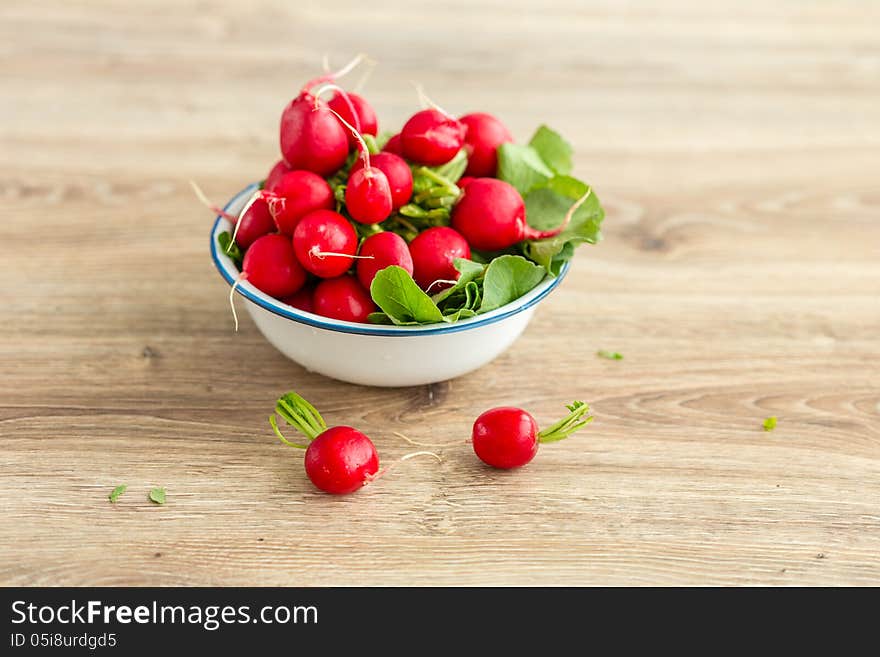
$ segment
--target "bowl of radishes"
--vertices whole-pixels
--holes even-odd
[[[220,210],[201,197],[218,215],[211,233],[211,253],[217,269],[244,302],[257,327],[277,349],[309,370],[352,383],[379,386],[417,385],[450,379],[481,367],[507,349],[525,329],[538,303],[562,282],[577,245],[597,243],[604,212],[591,187],[571,175],[571,147],[555,132],[542,124],[527,144],[517,144],[501,121],[485,112],[453,116],[421,96],[427,107],[416,112],[397,133],[380,133],[376,113],[362,95],[346,91],[335,82],[353,65],[309,81],[282,112],[280,131],[281,157],[262,182],[246,186]]]

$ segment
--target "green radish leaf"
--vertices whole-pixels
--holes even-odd
[[[572,146],[557,133],[545,125],[541,125],[528,143],[538,154],[545,163],[557,174],[570,174],[572,167]]]
[[[583,243],[596,244],[601,238],[600,228],[604,217],[604,212],[596,194],[592,193],[575,212],[568,226],[558,235],[554,237],[526,242],[523,248],[526,257],[543,266],[550,272],[555,274],[561,265],[558,261],[554,267],[554,258],[561,254],[570,258],[570,252],[565,255],[564,250],[568,243],[573,247]],[[530,225],[541,230],[546,230],[560,224],[573,203],[590,190],[588,185],[570,176],[556,176],[530,192],[525,198],[527,218]]]
[[[374,278],[370,288],[372,299],[394,324],[421,323],[436,323],[444,321],[442,313],[432,299],[422,290],[418,286],[407,271],[398,266],[390,266],[378,272]]]
[[[158,487],[151,489],[149,495],[149,499],[153,502],[160,505],[164,504],[166,500],[166,492],[165,488]]]
[[[500,307],[522,296],[539,284],[544,278],[547,272],[542,266],[533,263],[521,256],[503,255],[493,260],[488,266],[484,275],[482,299],[479,312],[484,313]]]
[[[108,496],[111,503],[115,503],[122,494],[124,494],[127,489],[127,484],[121,484],[123,485],[116,486]]]
[[[372,135],[368,134],[361,134],[362,137],[367,146],[368,151],[372,155],[379,153],[380,147],[377,142],[377,138]]]
[[[241,269],[243,254],[239,246],[233,242],[231,234],[227,231],[224,231],[218,234],[217,239],[218,245],[222,253],[228,255],[238,269]]]
[[[504,143],[498,147],[498,178],[507,182],[517,189],[522,195],[526,194],[534,187],[543,183],[554,176],[554,173],[543,160],[536,149],[528,145],[521,145],[510,143]]]
[[[437,167],[430,167],[430,169],[439,175],[455,184],[463,175],[467,167],[468,160],[466,152],[463,147],[450,161]]]
[[[369,314],[367,317],[368,322],[374,324],[390,325],[394,323],[386,313],[380,311],[376,311]]]
[[[598,357],[607,359],[612,360],[623,360],[624,356],[618,352],[606,350],[600,350],[596,353]]]
[[[773,431],[776,427],[779,419],[775,416],[770,416],[764,420],[763,425],[763,429],[768,432]]]
[[[469,283],[478,277],[482,275],[485,270],[485,265],[462,258],[456,258],[453,262],[456,269],[460,272],[460,276],[456,284],[432,296],[432,300],[439,306],[444,301],[464,288]]]

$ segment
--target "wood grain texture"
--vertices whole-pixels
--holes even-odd
[[[5,2],[0,7],[0,197],[4,201],[3,283],[0,287],[0,585],[643,584],[880,584],[880,50],[878,5],[858,2],[577,2],[449,2],[438,12],[435,3],[340,2],[181,3],[165,0],[147,3]],[[277,156],[276,125],[280,108],[326,53],[335,65],[361,50],[380,61],[368,87],[385,126],[398,126],[417,105],[410,81],[418,79],[441,104],[456,111],[480,109],[500,114],[520,140],[544,120],[574,141],[577,173],[594,184],[607,209],[606,241],[579,253],[569,278],[541,307],[525,335],[500,359],[473,375],[434,386],[394,390],[358,388],[309,374],[268,346],[247,317],[233,335],[224,286],[206,254],[210,217],[195,201],[185,181],[194,177],[218,200],[263,175]],[[486,470],[465,447],[444,449],[444,464],[414,460],[377,485],[341,500],[316,493],[303,475],[300,456],[276,443],[265,422],[276,395],[290,388],[317,402],[331,422],[353,423],[373,437],[387,460],[408,451],[393,430],[430,443],[466,438],[475,415],[502,402],[525,406],[546,424],[574,397],[592,401],[598,419],[585,434],[545,449],[529,467],[513,473]],[[146,501],[152,485],[168,487],[164,508]],[[626,360],[611,363],[594,357],[598,348],[620,350]],[[129,491],[113,506],[106,495],[122,481]],[[777,414],[778,430],[764,434],[760,421]]]

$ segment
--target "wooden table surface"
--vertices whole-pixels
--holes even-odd
[[[880,51],[878,6],[859,2],[566,2],[517,8],[508,2],[325,3],[101,2],[3,3],[0,9],[0,193],[4,202],[0,340],[0,585],[880,584]],[[277,156],[277,115],[303,80],[320,69],[322,53],[338,66],[360,50],[380,62],[366,88],[386,127],[397,127],[419,106],[411,81],[419,80],[440,104],[456,112],[483,110],[498,114],[521,140],[546,121],[575,143],[577,174],[593,183],[607,210],[605,242],[579,251],[568,279],[540,308],[523,337],[491,366],[451,382],[409,389],[365,389],[313,375],[276,353],[246,316],[234,335],[223,283],[207,255],[210,215],[195,201],[186,181],[193,177],[218,201],[263,175]],[[278,443],[265,422],[276,396],[293,388],[319,405],[331,423],[351,423],[371,435],[387,460],[411,451],[392,431],[427,443],[465,439],[478,412],[501,403],[527,407],[545,424],[580,397],[593,403],[597,421],[578,437],[543,449],[531,466],[515,472],[488,471],[465,446],[441,450],[445,461],[413,460],[376,485],[343,499],[317,493],[304,476],[301,455]],[[151,485],[168,488],[164,507],[146,500]],[[596,358],[599,348],[622,351],[623,362]],[[106,496],[120,482],[130,487],[115,506]],[[777,431],[765,434],[760,423],[770,414],[780,417]]]

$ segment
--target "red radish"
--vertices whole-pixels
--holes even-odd
[[[263,189],[270,191],[274,191],[273,187],[278,181],[283,174],[291,170],[283,160],[279,160],[273,167],[268,174],[264,182]]]
[[[465,129],[460,122],[436,109],[425,109],[414,114],[406,123],[400,133],[402,151],[407,160],[431,166],[443,165],[456,155],[463,145]]]
[[[410,201],[413,189],[413,183],[412,170],[400,156],[390,152],[382,152],[370,156],[370,165],[383,172],[389,182],[393,209],[397,209]],[[351,174],[363,167],[363,159],[358,159],[351,168]]]
[[[321,415],[315,407],[296,393],[289,392],[277,400],[274,412],[310,440],[307,445],[290,442],[279,430],[275,413],[268,418],[274,432],[283,443],[291,447],[306,450],[304,465],[307,475],[314,485],[321,490],[333,494],[345,494],[354,492],[374,481],[393,468],[394,464],[380,471],[378,454],[370,438],[361,432],[349,426],[337,426],[329,428]],[[420,455],[429,455],[441,461],[439,456],[431,452],[422,451],[409,454],[399,459],[398,463]]]
[[[556,229],[541,231],[530,227],[526,220],[526,213],[524,201],[517,190],[507,182],[491,178],[479,178],[470,182],[464,189],[452,211],[451,218],[452,226],[461,233],[472,247],[481,250],[493,251],[507,248],[521,241],[548,238],[559,234],[568,224],[577,208],[587,199],[591,192],[589,191],[571,206],[562,223]]]
[[[437,292],[454,284],[461,274],[454,268],[454,259],[459,258],[470,258],[470,248],[464,237],[454,229],[447,227],[432,227],[420,233],[409,245],[413,263],[413,278],[423,290]]]
[[[348,155],[349,149],[348,137],[343,127],[324,101],[319,100],[311,94],[311,89],[320,84],[331,83],[354,68],[364,57],[358,56],[343,69],[335,73],[328,73],[306,83],[297,97],[292,100],[283,111],[280,126],[280,146],[283,159],[291,169],[305,169],[323,176],[329,176],[343,165]]]
[[[346,122],[356,126],[360,133],[376,136],[378,132],[378,120],[375,112],[369,103],[361,96],[352,92],[347,92],[348,102],[343,94],[339,93],[329,100],[328,107],[338,113]],[[357,147],[357,140],[349,134],[349,143],[351,147]],[[356,114],[352,114],[352,106]]]
[[[227,212],[212,203],[204,194],[195,182],[189,181],[200,201],[209,209],[232,223],[234,240],[237,245],[243,249],[249,248],[258,238],[275,231],[276,227],[267,201],[262,192],[255,192],[246,203],[238,217]]]
[[[336,278],[325,279],[318,283],[313,294],[313,307],[316,314],[340,320],[353,322],[366,323],[368,315],[377,309],[368,292],[353,276],[345,274]]]
[[[371,154],[359,131],[331,108],[331,111],[345,127],[349,129],[359,146],[360,156],[363,166],[350,174],[345,188],[345,202],[348,213],[354,220],[364,224],[374,224],[385,220],[390,216],[392,209],[392,199],[390,185],[388,179],[381,170],[371,165]],[[319,96],[322,92],[323,88],[315,94]]]
[[[313,299],[313,288],[309,286],[304,286],[299,291],[292,295],[281,299],[282,302],[293,307],[310,313],[314,312]]]
[[[269,190],[279,197],[277,201],[270,201],[270,207],[273,212],[278,231],[288,235],[292,235],[297,224],[301,218],[310,212],[320,209],[332,210],[335,206],[335,199],[330,185],[321,177],[314,173],[304,170],[291,170],[279,177],[273,188]]]
[[[589,415],[589,406],[581,402],[577,401],[567,407],[571,414],[546,429],[539,431],[535,419],[527,411],[513,407],[504,407],[494,408],[485,412],[478,417],[473,425],[472,442],[475,453],[485,463],[495,468],[508,469],[520,467],[530,462],[536,454],[540,443],[555,442],[564,439],[593,420],[593,416]]]
[[[467,185],[475,179],[474,177],[470,176],[462,176],[456,184],[460,189],[464,189]]]
[[[346,494],[354,492],[366,485],[375,477],[379,467],[379,459],[374,444],[366,435],[349,426],[337,426],[325,430],[310,443],[305,456],[305,468],[307,475],[314,485],[321,490],[333,494]]]
[[[243,249],[248,249],[257,239],[275,231],[275,225],[268,202],[263,198],[257,198],[250,206],[238,219],[234,231],[236,244]]]
[[[392,153],[401,157],[403,157],[403,153],[400,134],[399,133],[390,137],[382,149],[383,152]]]
[[[260,236],[245,253],[242,265],[243,276],[254,286],[272,297],[281,298],[292,295],[302,287],[306,279],[306,274],[297,259],[289,238],[278,234]]]
[[[345,191],[345,203],[347,211],[352,218],[362,224],[373,224],[381,222],[388,218],[392,211],[392,194],[390,185],[387,177],[381,170],[368,164],[350,174]]]
[[[369,290],[373,279],[377,272],[389,266],[396,265],[401,267],[412,276],[413,270],[413,262],[408,245],[404,239],[394,232],[379,232],[365,239],[361,245],[359,255],[365,258],[358,260],[356,271],[358,279],[365,289]]]
[[[514,141],[512,136],[506,127],[496,118],[488,114],[477,112],[460,117],[459,121],[465,125],[467,131],[464,138],[468,159],[465,175],[475,177],[495,177],[497,168],[497,149],[501,144]]]
[[[357,248],[358,240],[353,226],[341,215],[331,210],[316,210],[304,216],[296,226],[293,236],[293,248],[300,264],[308,271],[322,278],[331,278],[339,276],[348,270],[352,265]]]

